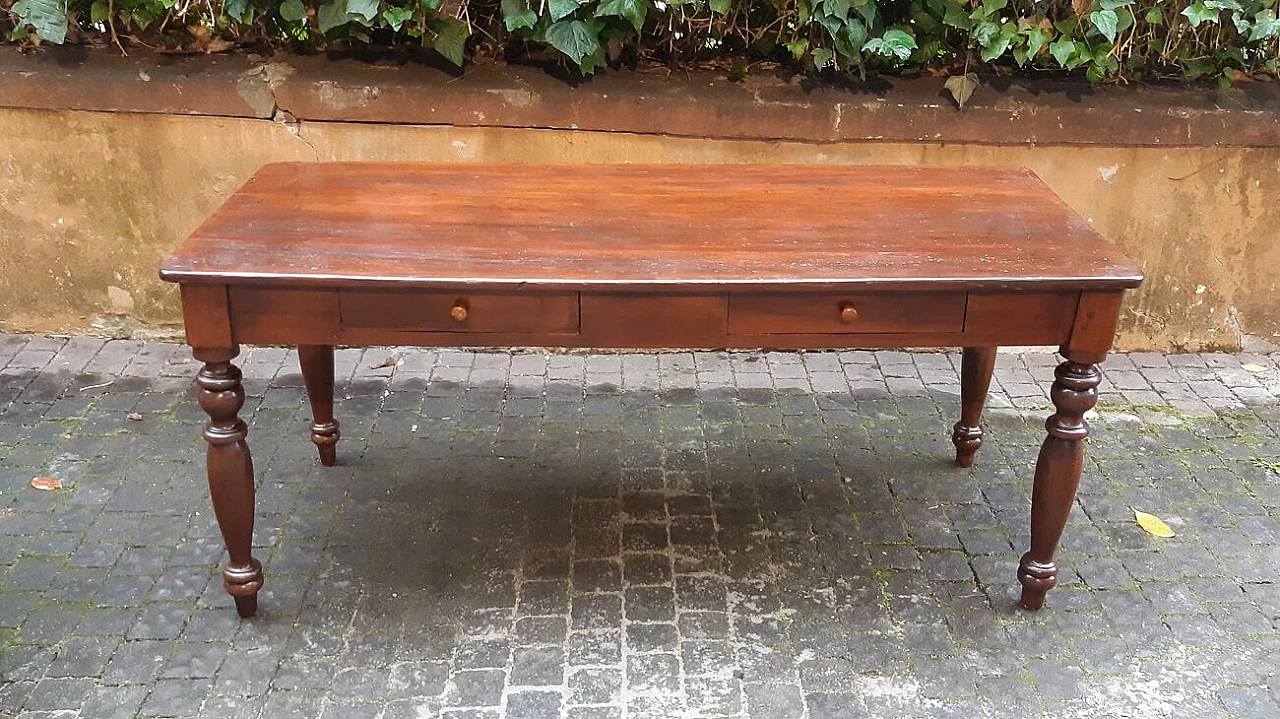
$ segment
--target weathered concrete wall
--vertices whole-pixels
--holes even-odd
[[[1032,169],[1100,231],[1141,263],[1149,280],[1128,302],[1117,344],[1121,349],[1186,350],[1238,347],[1246,334],[1280,339],[1280,307],[1275,280],[1280,263],[1280,148],[1052,146],[857,142],[829,143],[698,139],[613,132],[315,122],[283,123],[260,119],[0,108],[0,259],[0,330],[83,331],[96,321],[100,328],[136,333],[180,322],[176,289],[157,280],[156,270],[163,256],[262,164],[273,161],[378,159],[437,161],[791,163],[983,165],[1024,165]]]

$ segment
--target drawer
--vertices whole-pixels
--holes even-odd
[[[966,311],[966,292],[878,293],[730,293],[728,328],[730,334],[816,334],[957,333],[963,331]]]
[[[579,303],[577,293],[479,292],[339,290],[341,323],[344,329],[378,329],[433,332],[576,334],[579,330]]]

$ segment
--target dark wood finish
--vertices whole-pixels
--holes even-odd
[[[231,286],[229,290],[231,316],[236,342],[264,344],[338,344],[340,317],[337,291],[333,289],[302,289],[290,287],[273,287]]]
[[[1116,290],[1082,293],[1070,333],[1070,339],[1060,347],[1060,351],[1065,356],[1073,358],[1080,362],[1100,364],[1108,354],[1119,318],[1123,292]]]
[[[240,370],[229,361],[239,353],[235,346],[228,348],[194,348],[194,356],[205,363],[195,379],[199,387],[199,404],[210,418],[202,433],[207,443],[207,474],[214,511],[230,558],[222,571],[226,591],[234,597],[238,613],[243,617],[254,616],[257,606],[257,594],[263,584],[261,564],[251,556],[255,493],[252,457],[246,440],[248,431],[246,423],[237,416],[245,400]]]
[[[341,436],[339,422],[334,418],[333,409],[334,379],[334,347],[330,345],[299,345],[298,352],[300,366],[313,415],[313,422],[310,429],[311,439],[317,447],[321,463],[325,466],[333,466],[336,461],[336,445]]]
[[[708,345],[708,340],[725,337],[728,308],[728,296],[724,294],[708,295],[666,295],[656,297],[633,293],[585,294],[581,295],[582,330],[588,346],[661,348],[715,346],[715,341]]]
[[[1031,515],[1031,549],[1021,558],[1018,576],[1022,586],[1021,605],[1028,609],[1039,609],[1043,604],[1046,592],[1057,584],[1057,568],[1054,562],[1055,552],[1076,495],[1084,457],[1083,440],[1089,435],[1089,426],[1082,416],[1096,405],[1101,374],[1094,364],[1077,362],[1069,358],[1055,370],[1055,381],[1051,389],[1051,398],[1056,410],[1046,422],[1047,436],[1039,453],[1034,478]]]
[[[956,464],[961,467],[971,467],[976,453],[981,446],[984,435],[980,420],[988,393],[996,358],[996,347],[967,347],[963,349],[961,371],[961,419],[953,428],[953,442],[956,448]]]
[[[360,163],[266,165],[163,264],[162,277],[173,281],[366,287],[371,283],[428,288],[566,287],[575,289],[665,285],[679,292],[742,285],[753,290],[811,289],[815,284],[905,289],[1106,289],[1138,286],[1142,274],[1028,170],[1015,168],[790,166],[466,165]]]
[[[982,438],[980,417],[997,345],[1056,344],[1067,357],[1052,393],[1056,409],[1035,475],[1031,550],[1020,565],[1024,607],[1037,608],[1056,579],[1053,555],[1078,482],[1084,412],[1096,398],[1097,368],[1109,349],[1124,289],[1139,285],[1142,275],[1033,175],[1022,169],[960,168],[451,165],[346,163],[269,165],[237,192],[163,264],[162,278],[181,283],[189,341],[202,361],[201,403],[209,413],[209,473],[215,508],[231,557],[223,577],[242,614],[251,614],[262,571],[250,554],[254,485],[244,423],[236,417],[244,395],[232,360],[237,343],[297,344],[313,412],[312,435],[324,464],[332,464],[339,431],[332,414],[333,345],[518,346],[621,348],[727,348],[964,347],[961,419],[953,431],[959,465],[969,465]]]
[[[232,324],[227,287],[223,285],[184,285],[180,293],[183,307],[185,333],[188,345],[195,347],[231,347],[235,342],[232,332]]]
[[[961,332],[965,321],[966,292],[959,291],[915,294],[889,293],[818,294],[730,292],[728,328],[729,334],[784,334],[946,332]]]
[[[570,292],[550,293],[512,292],[502,293],[379,291],[344,289],[338,291],[343,329],[394,329],[410,331],[505,333],[576,333],[579,328],[578,294]]]
[[[1012,295],[1005,293],[969,292],[966,308],[965,330],[967,334],[986,328],[997,329],[1007,337],[1016,339],[991,344],[1056,345],[1062,341],[1058,338],[1070,335],[1075,316],[1080,292],[1022,292]]]

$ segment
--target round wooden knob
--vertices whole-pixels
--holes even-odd
[[[850,323],[856,319],[858,315],[856,308],[851,303],[845,302],[846,303],[841,303],[839,313],[840,321],[844,323]]]
[[[450,309],[450,316],[457,322],[461,323],[466,321],[468,317],[468,310],[466,304],[460,300]]]

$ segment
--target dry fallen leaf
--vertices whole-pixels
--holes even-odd
[[[1253,363],[1246,363],[1241,365],[1242,369],[1251,372],[1265,372],[1267,368],[1265,366]]]
[[[381,362],[370,366],[369,369],[378,369],[388,367],[394,367],[397,363],[394,356],[389,356]]]
[[[1153,515],[1134,509],[1133,511],[1137,522],[1146,532],[1154,536],[1166,538],[1175,536],[1175,534],[1167,524],[1159,518]]]
[[[143,421],[143,415],[139,413],[135,412],[131,412],[126,415],[127,419],[133,421]]]
[[[966,73],[962,75],[951,76],[945,83],[944,87],[952,96],[955,100],[960,108],[963,108],[966,103],[979,85],[978,79],[976,73]]]
[[[38,490],[50,491],[62,488],[62,481],[56,478],[43,476],[36,476],[31,481],[31,486]]]

